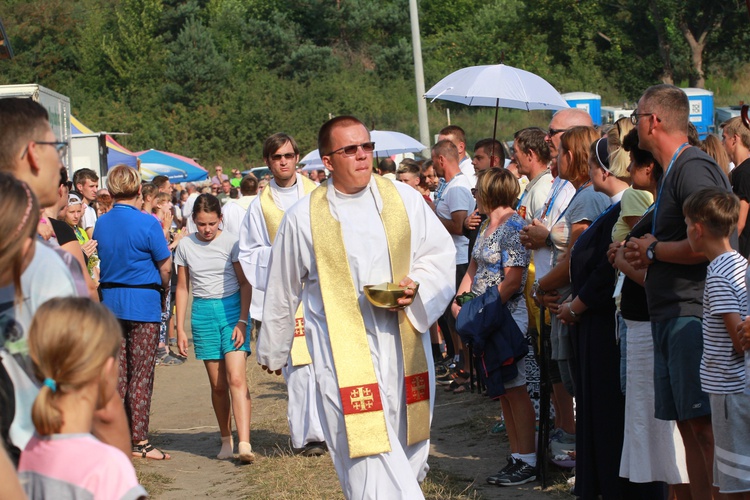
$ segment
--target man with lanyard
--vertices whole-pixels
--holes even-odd
[[[535,268],[535,278],[532,291],[536,301],[540,304],[543,291],[538,290],[537,284],[553,267],[554,242],[550,236],[550,229],[562,215],[576,191],[572,184],[558,176],[557,160],[562,134],[574,126],[592,126],[591,116],[582,109],[570,108],[556,112],[553,116],[544,139],[549,150],[550,164],[550,172],[554,179],[547,198],[539,211],[533,214],[534,218],[529,225],[522,229],[521,241],[526,247],[533,250],[532,255]],[[568,384],[568,390],[563,382],[557,360],[553,359],[550,365],[550,380],[553,390],[552,402],[555,409],[555,432],[552,436],[551,447],[554,453],[575,449],[575,421],[574,417],[572,379]],[[554,328],[568,328],[554,318],[550,319],[555,322]],[[556,248],[560,253],[564,248]]]
[[[308,343],[312,357],[326,438],[345,498],[424,498],[419,483],[426,477],[434,377],[428,330],[454,295],[454,251],[448,234],[417,191],[402,183],[395,183],[372,174],[372,153],[375,147],[363,122],[351,116],[340,116],[326,122],[319,131],[318,148],[331,178],[286,212],[272,249],[262,329],[257,346],[259,362],[270,371],[280,372],[292,347],[292,333],[279,335],[293,320],[300,299],[304,307]],[[363,287],[390,282],[405,289],[395,308],[377,308],[366,300]]]
[[[708,264],[705,255],[692,251],[687,239],[687,229],[682,209],[683,203],[692,193],[707,187],[717,187],[731,191],[728,180],[713,159],[696,147],[690,147],[688,142],[689,104],[686,94],[673,85],[658,85],[647,88],[631,117],[638,131],[639,147],[650,152],[665,169],[657,194],[653,214],[652,233],[638,239],[629,239],[625,256],[635,268],[647,267],[645,286],[651,319],[655,353],[654,367],[656,418],[676,421],[684,442],[692,498],[712,498],[714,444],[708,395],[701,390],[699,370],[703,349],[702,324],[702,298]],[[735,233],[732,246],[738,246]],[[718,489],[713,487],[713,493],[718,495]]]
[[[268,267],[272,246],[284,213],[293,205],[316,187],[314,183],[296,171],[296,165],[299,159],[299,149],[293,137],[283,133],[277,133],[267,138],[263,146],[263,157],[273,176],[269,184],[250,204],[239,231],[239,259],[246,277],[253,288],[253,302],[261,305],[265,299],[256,296],[264,293],[267,285]],[[294,320],[280,330],[270,329],[265,334],[281,337],[294,331],[294,342],[289,361],[284,368],[284,376],[287,383],[289,400],[287,415],[289,423],[292,446],[297,449],[305,456],[318,456],[325,453],[325,439],[315,397],[315,380],[305,336],[306,325],[300,309]]]

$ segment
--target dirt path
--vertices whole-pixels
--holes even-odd
[[[253,466],[242,466],[230,461],[221,461],[214,458],[220,445],[217,425],[211,406],[208,380],[202,363],[192,359],[180,366],[157,367],[151,422],[152,442],[172,455],[172,460],[162,462],[135,460],[140,479],[155,499],[213,498],[342,498],[330,458],[306,459],[292,455],[289,449],[288,432],[285,414],[286,402],[283,380],[262,372],[252,356],[248,362],[248,378],[253,399],[252,431],[251,440],[258,459]],[[435,476],[449,476],[453,492],[428,496],[435,498],[515,498],[527,500],[568,497],[558,489],[542,493],[539,481],[516,488],[501,488],[485,484],[485,477],[498,469],[508,452],[507,438],[489,433],[499,410],[499,403],[487,401],[485,397],[473,394],[454,395],[445,393],[438,386],[433,426],[430,464]]]

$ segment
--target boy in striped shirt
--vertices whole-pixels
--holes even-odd
[[[740,209],[739,198],[718,188],[707,188],[696,192],[686,200],[683,207],[689,243],[694,252],[703,252],[710,261],[707,271],[703,302],[703,353],[700,366],[701,389],[709,394],[714,442],[713,471],[714,486],[731,498],[745,498],[750,489],[750,434],[746,432],[750,414],[750,396],[744,393],[745,381],[744,355],[737,329],[747,311],[747,297],[745,281],[747,262],[730,244],[730,236],[736,229]]]

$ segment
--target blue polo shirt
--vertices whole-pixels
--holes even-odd
[[[93,237],[98,243],[97,251],[101,260],[100,269],[100,282],[140,285],[162,283],[157,263],[171,256],[160,224],[156,218],[128,205],[117,203],[110,211],[99,218],[95,227]],[[161,298],[158,290],[129,288],[102,289],[103,303],[113,312],[118,319],[142,322],[161,322]]]

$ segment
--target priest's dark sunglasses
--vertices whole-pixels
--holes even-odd
[[[360,147],[367,155],[373,152],[375,148],[375,142],[367,142],[362,144],[354,145],[348,145],[330,152],[323,156],[330,156],[337,153],[342,152],[342,156],[349,157],[356,155]]]
[[[298,155],[295,153],[287,153],[283,154],[273,154],[270,156],[271,160],[275,161],[279,161],[283,158],[287,159],[288,160],[293,160]]]

